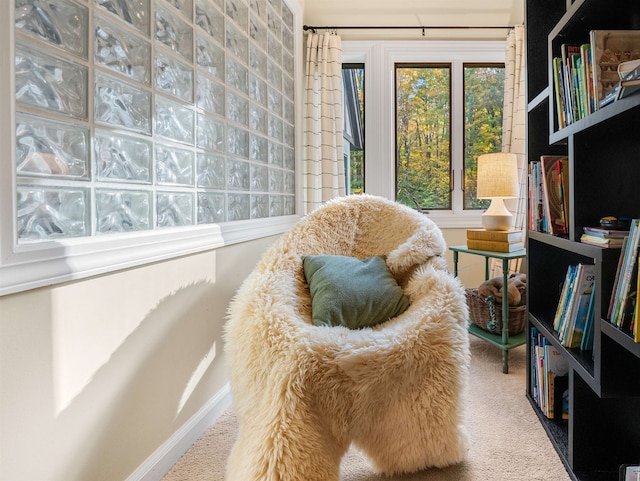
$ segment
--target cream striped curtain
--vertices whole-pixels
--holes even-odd
[[[526,129],[525,125],[526,113],[525,68],[524,35],[524,25],[518,25],[511,30],[507,38],[505,61],[505,89],[503,115],[502,151],[516,154],[518,158],[518,170],[520,182],[518,200],[504,202],[514,215],[514,228],[525,231],[526,227],[527,211],[527,170],[526,147]],[[493,258],[491,276],[502,276],[501,262]],[[521,266],[521,259],[510,261],[510,271],[515,272],[519,271]]]
[[[526,136],[525,124],[526,114],[524,34],[524,26],[518,25],[511,30],[507,38],[505,62],[505,93],[503,109],[502,151],[516,154],[518,158],[518,163],[520,183],[520,194],[515,211],[515,228],[524,228],[526,217],[527,187]]]
[[[304,112],[304,178],[303,192],[305,213],[309,213],[325,202],[335,197],[345,195],[345,179],[343,153],[342,65],[341,50],[341,38],[334,32],[327,32],[323,34],[309,34],[307,38],[306,63],[306,84]]]

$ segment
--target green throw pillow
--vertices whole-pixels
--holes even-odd
[[[373,326],[397,316],[409,308],[409,301],[387,267],[384,257],[378,256],[361,259],[345,256],[321,255],[317,256],[302,256],[305,276],[310,288],[313,324],[319,326],[343,326],[353,329]]]

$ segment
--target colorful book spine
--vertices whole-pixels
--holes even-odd
[[[611,322],[618,327],[622,326],[623,314],[629,290],[631,280],[634,270],[637,272],[636,262],[639,242],[640,242],[640,219],[632,219],[631,224],[629,238],[624,255],[622,268],[617,288],[615,300],[611,317]]]
[[[569,265],[566,273],[559,301],[557,306],[556,311],[554,318],[553,327],[555,331],[559,331],[562,318],[565,312],[573,282],[573,279],[576,273],[577,267],[576,265]]]
[[[593,293],[595,290],[595,266],[591,265],[583,265],[580,277],[577,281],[577,287],[575,301],[572,307],[571,315],[568,321],[567,333],[564,338],[564,345],[571,348],[579,348],[583,336],[589,308],[593,300]]]
[[[556,112],[559,130],[567,126],[566,122],[564,103],[564,95],[561,77],[562,77],[562,59],[558,57],[553,59],[553,73],[555,96]]]
[[[587,314],[583,334],[580,345],[580,350],[593,350],[594,325],[595,323],[595,287],[592,292],[592,297]]]

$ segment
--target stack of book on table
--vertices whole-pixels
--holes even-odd
[[[503,252],[508,253],[524,249],[522,231],[518,230],[500,231],[493,231],[482,229],[467,229],[467,247],[471,249],[496,252]]]
[[[605,248],[620,248],[623,246],[624,240],[629,234],[629,230],[615,230],[596,227],[583,227],[584,232],[580,239],[582,243],[599,246]]]

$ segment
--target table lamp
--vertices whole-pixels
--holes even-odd
[[[512,215],[504,204],[504,199],[514,198],[518,197],[517,155],[502,152],[478,155],[477,178],[477,198],[482,199],[491,199],[490,207],[482,215],[482,225],[487,230],[509,230],[512,225]]]

